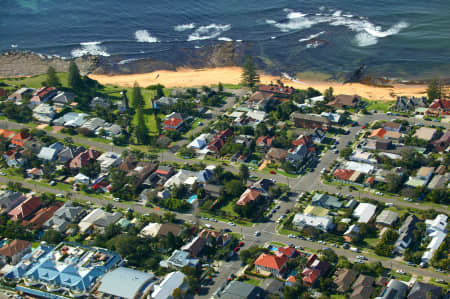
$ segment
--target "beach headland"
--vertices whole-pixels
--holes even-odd
[[[185,68],[180,68],[175,71],[171,70],[161,70],[148,73],[119,75],[111,75],[89,74],[90,78],[98,81],[102,84],[109,84],[126,87],[130,87],[136,82],[143,87],[156,84],[161,84],[168,88],[177,87],[192,87],[211,86],[220,82],[224,84],[239,84],[241,80],[242,67],[218,67],[216,68],[193,69]],[[395,100],[396,96],[421,96],[425,95],[427,86],[424,84],[407,84],[393,83],[383,87],[379,86],[367,85],[359,83],[345,83],[333,81],[324,81],[305,79],[298,77],[293,80],[282,76],[277,76],[261,73],[261,82],[266,84],[271,83],[275,83],[280,79],[285,85],[300,89],[312,87],[322,92],[329,87],[333,88],[335,94],[357,94],[365,98],[372,100],[388,101]]]

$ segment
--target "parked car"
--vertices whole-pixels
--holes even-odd
[[[57,183],[56,182],[52,180],[49,184],[51,186],[55,186]]]
[[[58,198],[62,198],[65,196],[62,194],[56,194],[56,197]]]
[[[270,174],[276,174],[276,172],[272,170],[270,170]]]
[[[257,237],[258,237],[262,234],[258,231],[257,231],[253,234]]]
[[[406,274],[403,270],[399,269],[400,270],[396,270],[396,273],[403,275]]]

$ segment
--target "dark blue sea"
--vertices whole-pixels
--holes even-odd
[[[123,64],[133,60],[148,57],[165,57],[170,60],[172,51],[182,48],[198,48],[225,41],[245,42],[250,44],[254,55],[259,57],[268,68],[293,74],[306,71],[316,71],[334,74],[351,71],[364,64],[374,73],[390,77],[411,78],[450,77],[450,0],[351,0],[312,0],[306,1],[288,0],[97,0],[0,0],[0,51],[19,50],[30,50],[38,53],[71,57],[92,54],[107,56],[119,55]]]

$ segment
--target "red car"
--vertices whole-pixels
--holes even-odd
[[[366,126],[364,125],[360,128],[365,129]]]
[[[270,174],[276,174],[276,172],[272,170],[271,169]]]
[[[242,247],[244,244],[244,242],[240,241],[238,245],[240,247]]]
[[[240,247],[235,247],[234,250],[234,252],[238,252],[240,249]]]

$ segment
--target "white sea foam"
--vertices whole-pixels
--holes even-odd
[[[282,22],[278,22],[274,20],[266,20],[266,23],[274,26],[278,28],[283,32],[288,32],[310,28],[317,24],[327,24],[331,26],[343,26],[355,32],[355,41],[358,46],[364,47],[376,44],[380,38],[384,38],[398,33],[409,26],[407,23],[402,21],[394,25],[390,28],[384,31],[381,27],[374,24],[365,17],[356,17],[351,14],[345,14],[340,10],[329,10],[329,13],[324,13],[325,8],[320,8],[321,13],[310,14],[310,15],[288,9],[283,10],[286,12],[286,21]],[[309,39],[304,38],[299,40],[301,42],[309,40]]]
[[[16,44],[11,44],[11,48],[16,48],[19,46]]]
[[[237,40],[235,41],[237,42],[241,42],[243,41],[239,39]]]
[[[233,39],[226,37],[219,37],[218,40],[221,41],[233,41]]]
[[[84,42],[80,43],[81,48],[72,49],[71,53],[73,57],[80,57],[86,55],[110,56],[111,55],[107,52],[105,47],[101,45],[101,42],[96,41],[94,42]]]
[[[272,41],[273,40],[276,39],[276,36],[271,36]]]
[[[161,41],[157,38],[152,36],[151,35],[147,30],[137,30],[135,33],[135,37],[138,42],[155,43]]]
[[[190,30],[194,29],[196,25],[194,24],[196,23],[191,23],[187,24],[184,24],[175,26],[174,29],[176,31],[182,32],[183,31]]]
[[[305,84],[307,83],[298,80],[295,78],[291,76],[287,73],[284,72],[283,71],[282,76],[296,83],[303,84],[307,85]]]
[[[299,39],[299,42],[303,42],[308,41],[312,39],[316,38],[325,33],[325,31],[321,31],[321,32],[315,34],[311,34],[311,35],[305,38]]]
[[[122,65],[135,61],[140,60],[136,58],[132,58],[130,59],[120,60],[122,61],[118,62],[118,65]]]
[[[224,25],[218,24],[208,24],[210,25],[202,26],[198,27],[193,33],[189,35],[188,40],[188,41],[203,40],[215,38],[221,35],[222,33],[231,29],[231,25],[229,24]]]

